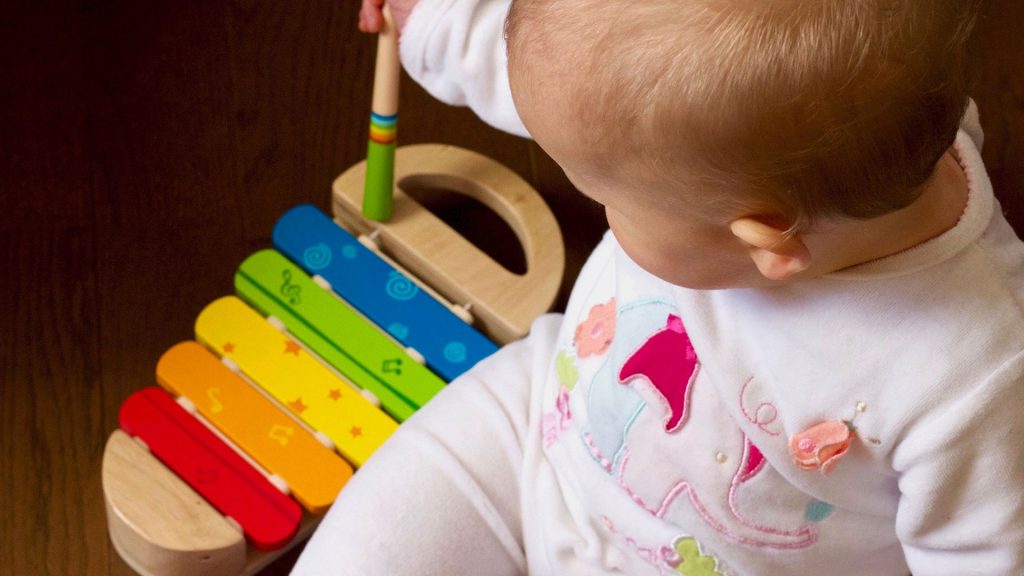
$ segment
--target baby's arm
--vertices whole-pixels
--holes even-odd
[[[504,23],[511,0],[388,0],[400,33],[400,48],[402,63],[409,75],[439,100],[449,104],[469,106],[483,121],[502,130],[524,137],[528,135],[515,109],[509,86],[504,35]],[[372,32],[379,30],[381,0],[364,0],[360,16],[360,29]]]
[[[938,408],[913,430],[893,453],[893,466],[900,474],[899,484],[901,495],[896,528],[914,576],[1024,574],[1024,427],[1020,419],[1024,406],[1024,359],[1023,355],[1002,367],[989,381],[966,393],[956,403]]]
[[[455,380],[402,425],[348,482],[306,547],[292,574],[298,576],[406,576],[475,574],[493,576],[518,576],[527,572],[523,546],[521,498],[524,451],[534,444],[534,428],[530,424],[534,377],[542,378],[562,320],[558,315],[545,315],[534,322],[527,338],[505,346]]]

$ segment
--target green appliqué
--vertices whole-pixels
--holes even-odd
[[[678,574],[685,576],[726,576],[717,570],[718,562],[713,556],[702,554],[698,542],[692,538],[681,538],[676,540],[674,544],[677,555],[681,558],[681,562],[675,569]]]
[[[805,519],[811,522],[820,522],[830,516],[834,509],[832,505],[815,499],[810,501],[806,507],[805,512]]]
[[[574,356],[561,350],[556,357],[556,370],[560,384],[565,387],[568,391],[572,391],[576,384],[579,378],[579,373],[574,360]]]

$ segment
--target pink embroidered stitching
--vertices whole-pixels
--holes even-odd
[[[683,559],[676,550],[668,546],[662,546],[661,550],[662,556],[665,561],[670,567],[675,568],[681,564]]]
[[[767,462],[758,448],[745,437],[744,457],[743,455],[744,465],[739,468],[732,481],[728,495],[728,505],[733,514],[741,524],[758,531],[781,536],[806,536],[807,540],[806,544],[794,548],[801,548],[813,544],[817,538],[816,530],[810,526],[805,526],[797,530],[783,530],[762,525],[746,519],[739,510],[737,502],[737,495],[738,487],[755,476],[763,470]],[[752,457],[760,459],[752,468],[748,463]]]
[[[659,552],[663,561],[670,567],[674,569],[678,567],[683,561],[682,557],[678,555],[677,551],[671,547],[663,544],[659,549]]]
[[[671,570],[666,571],[666,566],[662,565],[659,561],[664,561],[669,568],[673,568],[683,561],[679,558],[671,547],[663,545],[657,548],[640,545],[635,539],[618,531],[607,516],[601,515],[601,521],[605,528],[611,533],[620,537],[627,545],[631,546],[640,558],[658,569],[660,575],[674,575]],[[669,557],[674,554],[678,559],[678,562],[674,565],[670,563]]]
[[[760,450],[746,437],[744,437],[745,444],[743,460],[744,464],[737,471],[738,482],[733,482],[737,485],[743,483],[757,475],[765,466],[766,460]]]
[[[797,541],[786,543],[775,543],[753,539],[735,534],[721,523],[713,518],[699,498],[694,487],[688,481],[679,480],[663,499],[657,510],[648,506],[639,495],[635,494],[625,481],[624,476],[630,455],[627,449],[623,455],[617,479],[619,485],[633,501],[655,517],[662,518],[672,504],[681,493],[686,492],[689,500],[695,510],[708,525],[734,542],[754,547],[780,549],[801,549],[812,545],[817,539],[817,533],[813,527],[806,526],[794,531],[763,526],[747,520],[739,511],[735,501],[736,490],[740,484],[750,479],[764,468],[764,459],[750,471],[747,471],[747,462],[750,457],[750,449],[753,445],[748,442],[745,447],[743,461],[732,481],[728,496],[729,507],[735,518],[744,526],[768,534],[784,537],[801,538]]]
[[[771,436],[777,436],[781,433],[776,430],[771,430],[767,427],[776,422],[778,418],[778,409],[772,402],[761,402],[754,410],[754,414],[751,416],[746,407],[746,393],[749,386],[755,380],[752,376],[742,387],[739,394],[739,406],[745,418],[764,432]],[[761,412],[766,409],[770,410],[770,416],[766,417],[762,417]]]
[[[572,416],[569,404],[569,396],[566,389],[562,386],[556,399],[556,411],[545,413],[542,420],[542,429],[545,448],[549,449],[553,444],[557,442],[562,432],[568,429],[572,420]]]
[[[595,444],[591,433],[587,432],[583,436],[586,443],[592,455],[605,470],[610,473],[612,472],[612,462],[605,457],[604,457],[599,448]]]

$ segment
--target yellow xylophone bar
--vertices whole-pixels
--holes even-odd
[[[325,434],[345,458],[358,468],[397,428],[397,423],[308,353],[300,344],[280,331],[235,296],[227,296],[214,301],[201,312],[195,324],[197,340],[238,367],[241,372],[257,384],[314,430]]]

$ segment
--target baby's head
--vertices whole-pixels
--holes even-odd
[[[507,25],[510,79],[517,107],[527,128],[581,190],[606,206],[610,224],[624,249],[644,268],[674,283],[704,288],[759,284],[752,256],[762,275],[778,280],[807,268],[801,246],[787,248],[785,240],[830,222],[879,218],[913,204],[952,142],[967,102],[968,79],[965,46],[978,0],[664,0],[587,2],[583,0],[513,0]],[[751,251],[761,239],[786,258],[764,268]]]

